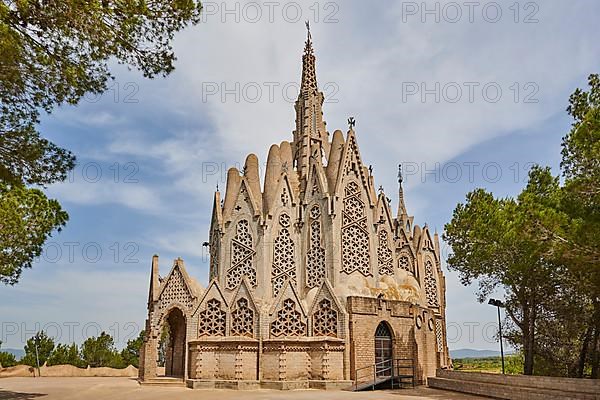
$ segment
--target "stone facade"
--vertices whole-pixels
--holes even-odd
[[[232,168],[228,171],[225,196],[215,192],[210,233],[210,267],[208,288],[203,288],[188,276],[182,260],[177,259],[166,278],[159,278],[157,255],[153,258],[145,342],[141,357],[140,379],[156,379],[160,345],[167,375],[185,378],[192,387],[311,387],[328,388],[354,379],[356,370],[372,367],[376,360],[409,359],[414,363],[416,380],[421,383],[437,369],[449,366],[445,326],[445,281],[440,266],[439,236],[414,224],[405,207],[401,172],[399,176],[398,208],[395,216],[382,187],[376,192],[373,174],[362,161],[352,120],[346,137],[337,129],[330,138],[322,113],[324,97],[317,87],[314,52],[309,31],[304,51],[301,90],[295,105],[296,125],[291,142],[286,141],[270,146],[262,188],[258,158],[250,153],[242,171]],[[390,346],[376,354],[375,335],[383,323],[390,337],[380,337],[382,346]]]

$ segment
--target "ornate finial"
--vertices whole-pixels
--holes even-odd
[[[348,120],[349,129],[352,130],[353,130],[354,126],[355,126],[356,122],[354,117],[349,117]]]
[[[382,185],[380,185],[378,189],[379,192],[382,193],[383,193],[384,189]]]
[[[372,165],[369,165],[369,169],[368,167],[369,171],[369,174],[372,175],[373,169]]]
[[[402,164],[399,164],[398,167],[398,182],[401,183],[403,182],[402,169]]]
[[[306,21],[305,23],[307,31],[307,39],[305,43],[305,55],[313,55],[312,40],[312,36],[310,30],[310,26],[309,21]]]
[[[400,219],[402,215],[406,215],[407,214],[404,200],[404,196],[402,184],[403,180],[402,169],[402,164],[398,164],[398,178],[399,186],[398,188],[399,192],[397,217]]]
[[[216,188],[217,193],[219,190],[219,185],[217,181]]]

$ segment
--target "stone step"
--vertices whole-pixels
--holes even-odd
[[[176,387],[186,387],[186,384],[183,379],[177,378],[165,377],[163,378],[157,378],[149,379],[139,382],[143,386],[155,386]]]
[[[471,394],[487,397],[506,400],[600,400],[600,394],[595,394],[569,391],[569,392],[559,390],[524,387],[518,387],[506,385],[483,382],[470,381],[454,379],[434,377],[428,377],[427,381],[428,387],[439,389]]]

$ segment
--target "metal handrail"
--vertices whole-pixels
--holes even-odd
[[[359,371],[362,371],[368,369],[373,369],[372,384],[372,389],[373,391],[377,382],[377,376],[384,372],[391,371],[392,378],[394,374],[393,359],[388,359],[374,364],[359,368],[355,370],[355,390],[359,389],[358,388],[359,377],[365,377],[372,375],[368,374],[361,376],[359,375]],[[388,365],[389,364],[387,367],[384,365]]]
[[[402,369],[411,369],[411,376],[412,386],[415,387],[415,367],[414,360],[410,358],[397,358],[395,359],[388,359],[374,364],[359,368],[355,370],[355,379],[354,386],[355,390],[358,390],[359,379],[369,377],[371,374],[362,375],[358,372],[372,369],[373,371],[371,386],[371,390],[375,390],[375,386],[379,383],[377,378],[385,372],[391,371],[391,376],[385,376],[392,379],[392,390],[394,386],[394,381],[396,378],[400,378],[400,385],[402,385],[402,378],[408,378],[408,376],[400,373]],[[411,362],[406,365],[401,365],[401,362]]]

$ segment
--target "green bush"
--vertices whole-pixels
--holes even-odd
[[[80,355],[78,347],[74,342],[72,345],[58,344],[47,360],[47,366],[58,365],[72,365],[78,367],[84,367],[86,366]]]
[[[0,365],[3,367],[11,367],[17,365],[17,362],[15,357],[12,353],[4,352],[0,352]]]

